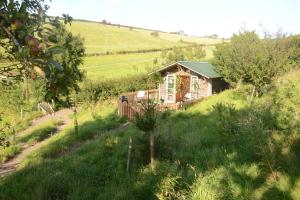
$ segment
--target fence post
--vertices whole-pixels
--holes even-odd
[[[78,126],[77,115],[77,111],[76,107],[73,108],[74,120],[74,126],[75,134],[78,135]]]
[[[132,139],[130,135],[129,139],[128,150],[127,165],[126,171],[129,175],[130,171],[131,159],[132,143]]]
[[[20,117],[22,122],[23,118],[23,108],[21,108]]]
[[[153,130],[149,132],[150,142],[150,166],[152,172],[154,169],[154,132]]]
[[[173,156],[172,145],[172,131],[171,122],[169,122],[168,125],[168,143],[169,151],[169,155],[171,159],[171,161]]]

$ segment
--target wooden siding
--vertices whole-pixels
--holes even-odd
[[[187,70],[186,69],[186,73],[189,73],[189,75],[198,77],[198,87],[199,85],[198,91],[198,95],[197,93],[198,98],[200,98],[212,95],[212,83],[211,79],[209,79],[194,72]],[[167,75],[171,75],[175,74],[175,76],[178,72],[178,69],[174,68],[172,68],[172,70],[162,73],[163,83],[161,83],[159,88],[160,92],[160,99],[163,99],[165,103],[166,102],[167,96]],[[189,86],[190,88],[190,85]]]

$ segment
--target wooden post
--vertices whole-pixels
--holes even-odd
[[[169,122],[168,125],[168,140],[169,154],[171,161],[173,156],[172,147],[172,131],[171,122]]]
[[[23,108],[21,108],[20,115],[21,121],[23,121]]]
[[[131,158],[132,144],[132,139],[133,138],[129,137],[128,151],[127,166],[126,171],[129,175],[130,173],[130,168],[131,162]]]
[[[73,110],[74,116],[74,126],[75,134],[78,134],[78,127],[77,114],[77,110],[75,106]]]
[[[249,102],[251,104],[255,95],[256,91],[256,87],[254,85],[252,91]]]
[[[23,88],[24,87],[23,91],[25,92],[23,93],[26,101],[30,100],[29,99],[29,85],[27,75],[25,75],[24,78],[24,84]]]
[[[154,169],[154,132],[153,130],[149,132],[150,142],[150,166],[152,172]]]
[[[16,137],[16,133],[14,128],[12,129],[13,133],[13,141],[15,141]]]

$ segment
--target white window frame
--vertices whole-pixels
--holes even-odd
[[[190,94],[190,100],[192,100],[192,95],[193,97],[192,90],[192,85],[193,87],[192,82],[193,78],[196,78],[196,81],[199,85],[199,77],[194,75],[191,75],[190,78],[190,92],[191,96]],[[198,87],[196,98],[197,100],[198,96],[199,88]]]
[[[176,97],[176,75],[174,74],[168,74],[166,80],[166,103],[175,103]],[[168,90],[169,92],[168,88],[169,90],[168,86],[169,82],[169,77],[174,77],[174,83],[173,94],[173,98],[172,100],[168,100],[168,94],[169,96]]]

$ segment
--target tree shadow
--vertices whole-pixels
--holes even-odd
[[[75,135],[73,130],[41,150],[40,155],[43,159],[39,162],[26,166],[18,172],[4,179],[0,184],[0,199],[85,199],[154,199],[157,192],[164,189],[168,192],[172,191],[177,194],[181,190],[186,190],[189,194],[193,193],[193,187],[198,187],[198,181],[204,180],[206,176],[221,168],[227,173],[221,174],[220,184],[223,192],[228,194],[228,199],[293,199],[290,193],[299,180],[300,175],[299,171],[300,165],[300,139],[272,131],[252,133],[243,132],[227,137],[220,131],[219,122],[216,117],[217,113],[212,110],[205,114],[188,112],[175,112],[160,115],[157,130],[161,140],[168,141],[168,132],[172,131],[172,159],[168,160],[168,156],[157,155],[157,172],[149,172],[145,163],[145,157],[140,142],[142,134],[132,126],[125,130],[118,130],[122,134],[114,135],[104,133],[113,129],[121,123],[120,119],[113,114],[106,117],[86,122],[79,126],[79,134]],[[131,135],[133,139],[133,161],[131,178],[126,172],[128,139]],[[174,187],[164,183],[172,177],[180,176]],[[72,145],[89,140],[88,143],[71,152]],[[208,185],[216,180],[205,182],[204,190],[210,187],[219,188],[215,185]],[[284,188],[279,184],[285,177],[290,180]],[[93,139],[96,134],[104,135],[98,141]],[[246,109],[237,110],[241,115],[250,111]],[[167,147],[168,143],[162,143],[163,145]],[[254,196],[259,190],[259,196]]]
[[[165,128],[160,128],[163,135],[167,136],[167,126],[163,124],[172,123],[175,141],[173,148],[174,160],[179,160],[183,169],[187,165],[195,166],[200,174],[206,174],[213,170],[221,167],[225,167],[230,177],[225,177],[240,191],[238,194],[240,199],[247,199],[252,198],[257,199],[253,195],[260,192],[259,199],[292,199],[290,193],[300,178],[300,138],[284,131],[272,130],[271,128],[262,126],[262,132],[256,132],[256,129],[251,130],[252,126],[248,126],[249,130],[243,130],[239,133],[224,137],[224,134],[220,130],[215,112],[211,109],[207,114],[182,112],[171,114],[170,119],[165,119],[159,124]],[[237,109],[237,116],[240,117],[248,113],[252,112],[250,108]],[[262,188],[270,184],[272,185],[267,191],[263,191]],[[248,120],[241,120],[246,123],[256,123]],[[283,183],[286,178],[291,181],[287,183]],[[196,181],[187,182],[192,186]],[[284,186],[289,188],[282,189]],[[182,151],[184,148],[186,152]]]

